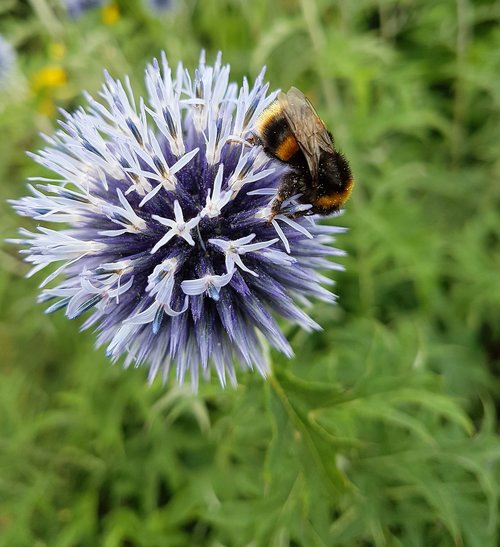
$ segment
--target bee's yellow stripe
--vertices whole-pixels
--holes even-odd
[[[256,121],[255,125],[256,129],[259,134],[263,134],[267,126],[271,123],[273,119],[277,118],[282,112],[282,108],[276,100],[268,107],[261,114]]]
[[[353,188],[354,182],[351,178],[347,183],[344,189],[340,192],[336,192],[329,195],[324,195],[319,198],[314,202],[314,206],[323,208],[327,209],[331,208],[335,206],[340,206],[347,201],[351,194]]]
[[[276,149],[275,152],[276,157],[285,162],[291,159],[294,154],[299,150],[299,147],[297,141],[291,132],[279,145]]]

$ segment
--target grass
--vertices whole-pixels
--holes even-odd
[[[57,107],[72,109],[82,101],[80,91],[98,92],[104,66],[116,77],[128,73],[139,91],[145,63],[164,49],[173,64],[181,59],[192,69],[202,47],[210,59],[221,49],[235,80],[254,75],[266,63],[272,88],[297,86],[310,96],[353,167],[357,186],[340,222],[350,230],[339,238],[339,246],[347,250],[346,271],[335,275],[339,306],[316,305],[312,314],[325,330],[309,335],[288,327],[296,356],[291,362],[272,354],[274,373],[267,383],[254,374],[239,374],[239,389],[222,391],[214,380],[196,396],[172,383],[147,387],[143,369],[123,370],[93,348],[93,336],[58,314],[47,318],[35,303],[39,279],[22,279],[27,268],[11,245],[0,248],[0,369],[0,544],[8,546],[187,546],[492,546],[498,543],[500,303],[500,174],[498,116],[500,112],[500,3],[492,1],[368,0],[357,1],[180,1],[172,11],[153,16],[141,2],[117,2],[119,17],[111,22],[107,8],[90,11],[70,21],[57,1],[37,0],[28,3],[0,1],[0,31],[16,46],[19,68],[0,97],[0,176],[1,240],[12,236],[26,221],[15,216],[5,200],[26,194],[25,179],[39,170],[23,152],[41,147],[40,131],[50,132],[56,127]]]

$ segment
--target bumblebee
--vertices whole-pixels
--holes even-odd
[[[347,159],[335,149],[332,135],[327,129],[310,102],[300,90],[293,87],[286,93],[280,92],[277,98],[257,119],[253,136],[253,143],[262,145],[264,150],[268,155],[285,163],[292,168],[283,178],[271,207],[270,221],[279,213],[283,202],[295,194],[301,194],[299,202],[303,204],[312,204],[311,208],[293,215],[295,217],[310,214],[328,215],[338,211],[350,196],[353,186],[352,174]]]

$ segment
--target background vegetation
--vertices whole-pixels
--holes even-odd
[[[210,60],[221,49],[236,81],[266,65],[272,88],[298,86],[311,97],[352,164],[358,185],[344,215],[335,221],[350,228],[338,243],[348,251],[345,273],[336,273],[339,306],[316,305],[313,315],[325,331],[310,335],[287,327],[297,356],[289,362],[272,353],[275,374],[267,383],[255,374],[239,375],[239,389],[222,391],[215,380],[196,396],[175,384],[146,386],[144,369],[124,371],[93,349],[93,336],[58,314],[47,318],[35,303],[39,278],[23,280],[26,269],[15,249],[3,243],[0,253],[0,542],[4,546],[386,546],[497,546],[498,538],[500,303],[500,133],[500,3],[486,0],[337,0],[185,0],[166,11],[151,12],[148,3],[117,1],[70,18],[57,0],[0,0],[0,33],[17,48],[18,64],[0,93],[0,238],[13,237],[19,225],[28,222],[15,216],[4,200],[26,194],[25,179],[40,170],[23,152],[41,147],[40,131],[50,132],[56,127],[57,107],[72,109],[82,101],[81,89],[98,92],[104,66],[116,77],[129,73],[136,89],[141,91],[144,64],[164,48],[172,64],[182,59],[191,70],[204,47]]]

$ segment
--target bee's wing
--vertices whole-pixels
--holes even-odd
[[[332,152],[333,148],[331,139],[323,123],[317,114],[310,102],[301,91],[293,86],[286,94],[282,92],[278,95],[278,99],[288,123],[307,161],[310,172],[315,183],[318,177],[318,169],[321,150]]]

